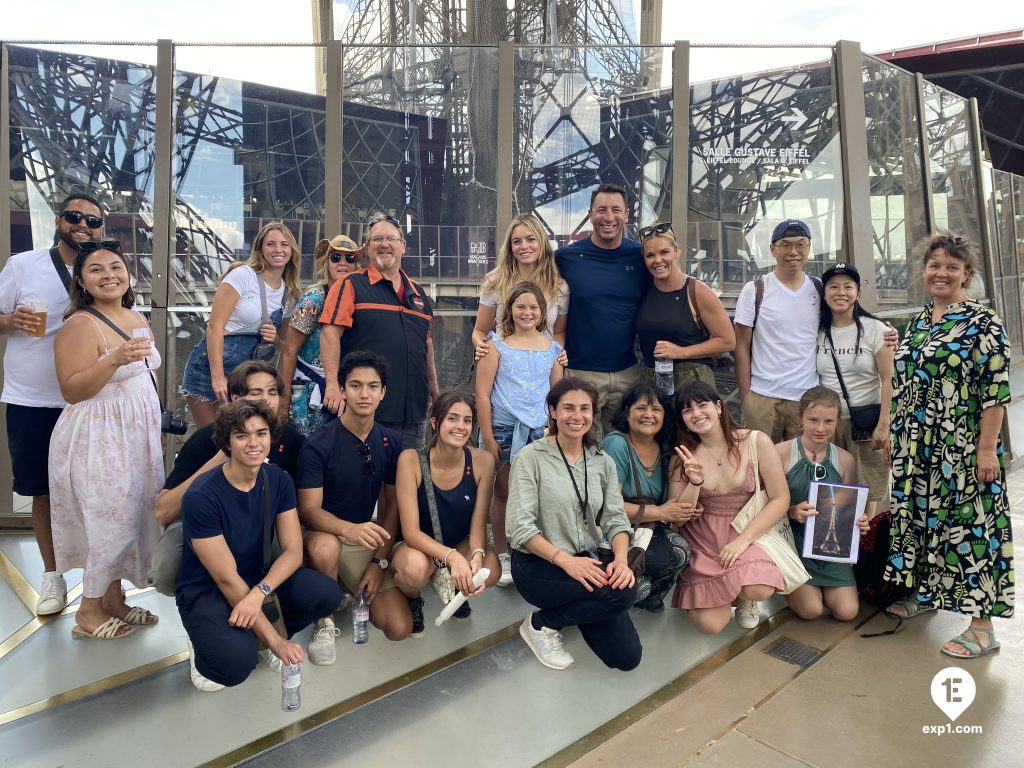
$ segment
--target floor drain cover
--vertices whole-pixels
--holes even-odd
[[[786,637],[782,637],[761,651],[769,655],[800,667],[805,667],[809,665],[822,655],[822,650],[809,646]]]

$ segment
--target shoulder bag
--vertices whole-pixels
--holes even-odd
[[[652,539],[657,523],[642,523],[646,506],[658,504],[656,500],[648,496],[624,496],[623,501],[640,505],[640,510],[636,519],[627,556],[627,562],[635,576],[639,577],[645,570],[646,551]],[[639,470],[634,450],[631,446],[627,445],[635,489],[639,490],[641,486]]]
[[[433,537],[439,543],[443,544],[443,538],[429,464],[428,450],[418,450],[417,454],[420,461],[422,480],[427,501],[433,530]],[[431,584],[438,597],[446,604],[455,597],[457,590],[448,566],[436,558],[432,558],[436,569],[431,577]]]
[[[871,441],[874,431],[878,424],[881,414],[881,403],[855,407],[851,403],[848,393],[838,362],[831,336],[830,329],[825,329],[824,333],[842,393],[850,414],[852,435],[854,441]]]
[[[784,587],[780,592],[787,595],[811,579],[795,549],[795,543],[788,517],[784,515],[766,532],[759,537],[754,543],[758,545],[778,567],[783,577]],[[750,454],[755,480],[755,490],[752,496],[733,518],[731,526],[737,533],[741,533],[760,512],[768,501],[767,494],[762,485],[759,473],[756,439],[758,432],[751,430],[748,437]]]
[[[261,338],[254,348],[249,359],[267,362],[274,360],[277,354],[277,346],[272,342],[267,342]],[[261,313],[261,326],[267,323],[269,318],[267,307],[266,284],[262,274],[257,273],[257,277],[260,289]]]

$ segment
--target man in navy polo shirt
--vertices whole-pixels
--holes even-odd
[[[422,448],[428,402],[438,395],[431,337],[432,305],[424,290],[401,270],[401,260],[406,248],[406,241],[398,221],[389,216],[379,215],[370,220],[368,234],[369,268],[350,274],[333,285],[326,298],[321,321],[320,351],[325,377],[324,406],[337,414],[343,401],[338,370],[339,362],[345,354],[358,350],[371,350],[384,357],[390,368],[390,385],[377,414],[378,422],[401,433],[405,447]]]
[[[557,268],[570,287],[566,344],[569,366],[566,375],[581,378],[593,384],[599,392],[598,411],[593,424],[605,433],[612,429],[611,422],[625,391],[640,378],[640,372],[635,353],[635,319],[645,290],[651,279],[644,263],[640,244],[623,236],[629,217],[625,187],[602,183],[592,194],[589,215],[594,233],[589,237],[558,249],[555,254]]]
[[[390,561],[392,548],[398,537],[399,520],[395,490],[397,460],[402,449],[400,433],[375,423],[375,414],[387,390],[389,366],[381,356],[366,349],[346,354],[339,367],[345,408],[341,416],[308,437],[300,453],[297,482],[299,515],[308,532],[304,538],[308,566],[339,580],[347,591],[355,595],[363,591],[369,605],[370,621],[392,640],[401,640],[410,634],[413,622],[409,601],[395,586]],[[335,663],[335,638],[338,633],[330,617],[318,621],[307,649],[312,664],[327,665]],[[376,504],[377,522],[372,520]]]

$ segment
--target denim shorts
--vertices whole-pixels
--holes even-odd
[[[217,399],[212,389],[212,379],[210,369],[206,337],[205,334],[189,355],[185,368],[180,390],[183,396],[189,396],[215,403]],[[241,334],[239,335],[225,335],[224,340],[224,374],[228,377],[236,367],[250,358],[261,337],[257,334]]]
[[[492,430],[494,438],[500,450],[500,458],[498,464],[499,467],[510,462],[510,458],[513,439],[514,425],[507,425],[496,423],[492,423]]]

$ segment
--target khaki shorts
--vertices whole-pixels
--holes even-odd
[[[340,536],[338,537],[341,547],[338,562],[338,579],[349,593],[355,595],[359,585],[367,568],[371,563],[374,552],[356,543]],[[384,573],[378,592],[380,593],[396,587],[391,566]]]
[[[856,461],[857,484],[867,485],[870,489],[868,499],[877,503],[876,514],[887,509],[890,492],[890,469],[885,463],[883,451],[873,451],[870,441],[853,441],[852,436],[851,420],[841,417],[834,440],[835,444],[851,453]]]
[[[590,433],[594,438],[598,440],[613,429],[611,422],[618,409],[624,394],[630,387],[641,379],[642,367],[638,364],[625,369],[613,372],[598,372],[575,369],[566,369],[565,376],[579,378],[594,385],[599,394],[597,411],[594,415],[594,423]]]
[[[800,428],[798,412],[799,402],[767,397],[751,391],[743,401],[741,406],[743,423],[743,427],[760,431],[770,436],[773,443],[777,444],[798,437]]]

